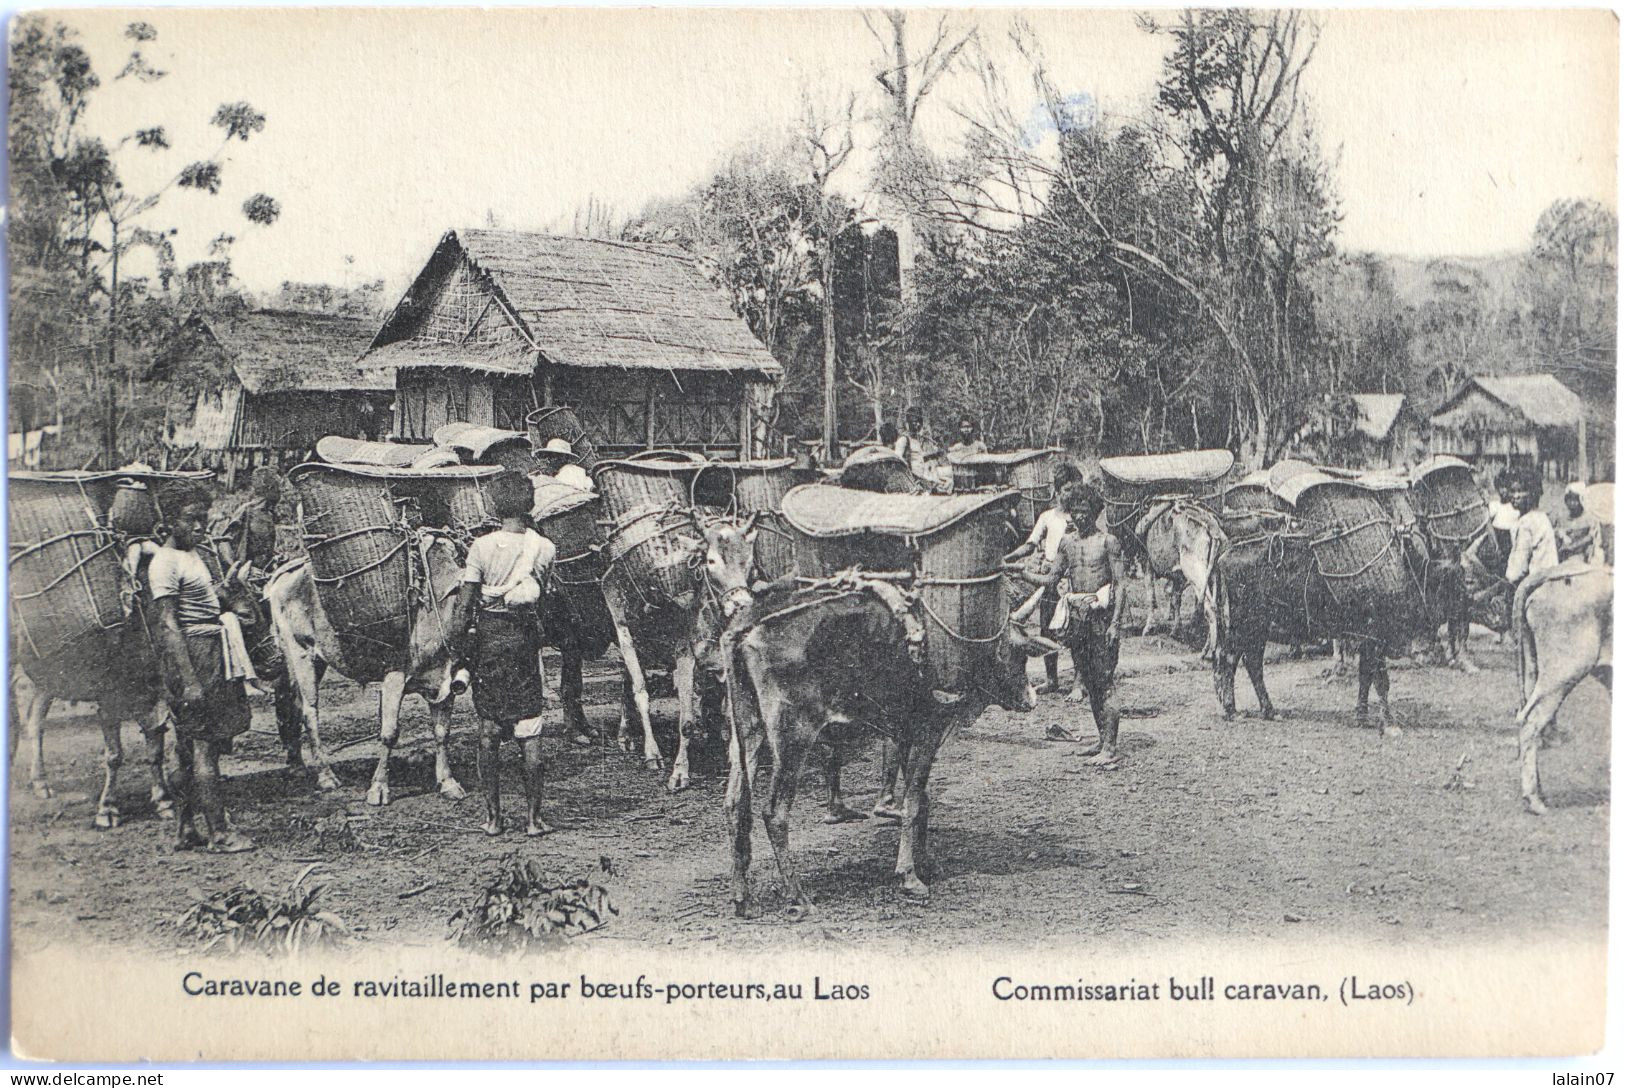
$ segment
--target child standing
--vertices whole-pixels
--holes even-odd
[[[538,836],[554,830],[540,818],[543,767],[541,729],[546,697],[539,656],[542,642],[538,605],[555,556],[555,545],[527,525],[534,492],[528,479],[516,472],[506,472],[492,481],[487,490],[502,527],[476,539],[470,547],[459,591],[457,631],[465,632],[461,657],[472,666],[474,703],[480,722],[478,766],[487,805],[486,835],[497,836],[504,830],[500,809],[499,755],[503,739],[518,739],[523,753],[528,835]]]

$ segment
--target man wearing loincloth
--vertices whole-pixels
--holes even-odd
[[[1070,702],[1081,703],[1087,695],[1100,741],[1083,752],[1091,765],[1104,766],[1116,761],[1119,716],[1113,697],[1120,642],[1126,568],[1119,541],[1097,525],[1105,503],[1099,491],[1086,483],[1071,483],[1063,490],[1061,503],[1073,526],[1060,542],[1055,562],[1047,575],[1025,574],[1030,583],[1056,585],[1062,593],[1051,625],[1071,652],[1075,673]]]
[[[148,566],[148,584],[157,615],[156,632],[161,674],[168,694],[177,738],[177,770],[171,781],[179,800],[177,850],[205,846],[213,852],[232,853],[254,849],[253,841],[227,827],[219,765],[221,755],[230,751],[234,738],[249,729],[250,715],[242,683],[247,656],[239,632],[227,631],[233,618],[224,616],[207,566],[195,548],[205,535],[210,503],[208,493],[192,482],[174,481],[159,496],[166,523],[161,530],[162,542]],[[195,821],[201,813],[208,835],[200,834]]]
[[[481,721],[477,766],[486,796],[487,820],[483,827],[486,835],[499,836],[504,830],[500,809],[499,756],[503,739],[518,739],[523,753],[528,835],[538,836],[554,830],[540,818],[543,765],[541,732],[546,696],[539,655],[542,647],[539,604],[556,553],[553,543],[528,526],[534,491],[529,480],[518,472],[506,472],[492,481],[487,492],[502,527],[476,539],[470,547],[459,591],[456,631],[465,632],[460,657],[472,668],[474,704]]]

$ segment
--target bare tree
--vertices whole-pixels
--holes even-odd
[[[821,107],[805,92],[796,134],[803,150],[805,171],[819,202],[816,242],[821,288],[821,323],[823,338],[823,438],[826,457],[833,458],[837,455],[838,426],[834,280],[835,268],[835,239],[851,218],[850,204],[832,194],[830,183],[853,152],[855,96],[848,96],[842,104],[833,108]]]

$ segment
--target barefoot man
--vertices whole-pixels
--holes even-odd
[[[1116,761],[1119,715],[1113,699],[1124,601],[1125,565],[1119,541],[1097,525],[1104,503],[1098,490],[1085,483],[1072,483],[1063,490],[1062,505],[1073,526],[1061,541],[1052,569],[1045,576],[1031,572],[1024,576],[1035,585],[1057,585],[1063,578],[1067,584],[1054,621],[1073,657],[1075,675],[1070,701],[1079,704],[1088,698],[1100,741],[1083,752],[1091,765],[1104,766]]]
[[[555,545],[527,525],[534,494],[530,480],[516,472],[507,472],[490,482],[488,494],[502,527],[473,541],[461,579],[455,631],[466,633],[460,657],[472,667],[474,704],[480,720],[478,767],[487,805],[486,835],[497,836],[504,830],[500,809],[499,756],[503,739],[518,739],[523,754],[528,836],[539,836],[553,830],[539,815],[544,771],[541,730],[546,698],[539,656],[542,645],[538,605],[555,555]]]
[[[204,536],[210,509],[209,493],[191,482],[175,481],[159,494],[164,520],[162,542],[147,568],[150,593],[157,611],[156,637],[159,647],[159,666],[170,703],[177,738],[176,751],[178,767],[172,781],[178,796],[177,850],[205,846],[212,852],[233,853],[254,849],[253,841],[227,827],[219,767],[221,755],[230,751],[234,738],[249,729],[250,712],[238,670],[247,654],[238,634],[235,647],[228,641],[221,606],[207,565],[195,549]],[[206,825],[206,835],[195,826],[199,814]]]

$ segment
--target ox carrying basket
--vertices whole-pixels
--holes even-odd
[[[624,589],[640,596],[651,610],[676,602],[693,588],[692,574],[687,564],[696,539],[689,505],[695,476],[705,461],[670,451],[652,451],[647,455],[598,463],[594,476],[602,498],[607,529],[605,547],[607,576],[613,575]]]
[[[795,488],[783,498],[783,517],[799,541],[813,541],[819,563],[840,570],[856,567],[868,573],[900,575],[912,588],[925,629],[925,676],[933,688],[951,692],[967,691],[994,666],[1009,621],[1010,605],[1000,560],[1009,547],[1008,516],[1020,496],[1012,490],[948,496],[854,496],[850,490],[815,484]],[[803,571],[804,576],[816,577],[833,571]]]
[[[599,523],[601,499],[597,493],[577,488],[542,473],[531,477],[535,496],[532,517],[539,531],[557,548],[552,577],[569,610],[570,629],[584,655],[596,656],[614,639],[614,628],[603,597],[601,582],[603,574],[602,537]]]
[[[9,594],[14,662],[34,677],[102,671],[110,659],[111,650],[127,614],[120,594],[125,586],[116,537],[104,522],[117,478],[111,473],[14,473],[9,476]]]
[[[1225,448],[1102,458],[1100,464],[1106,510],[1105,519],[1107,528],[1120,535],[1130,531],[1152,502],[1159,499],[1182,498],[1196,499],[1216,512],[1221,509],[1223,492],[1222,481],[1234,465],[1234,455]]]
[[[1457,554],[1489,525],[1490,515],[1487,500],[1477,484],[1470,466],[1456,458],[1441,456],[1429,459],[1413,471],[1411,489],[1412,503],[1422,531],[1431,546],[1440,554]]]
[[[1325,618],[1331,629],[1352,633],[1389,633],[1403,628],[1421,596],[1408,568],[1399,530],[1375,493],[1353,480],[1341,479],[1316,471],[1295,473],[1274,491],[1293,506],[1304,532],[1308,533],[1315,574],[1322,580],[1336,614]]]

